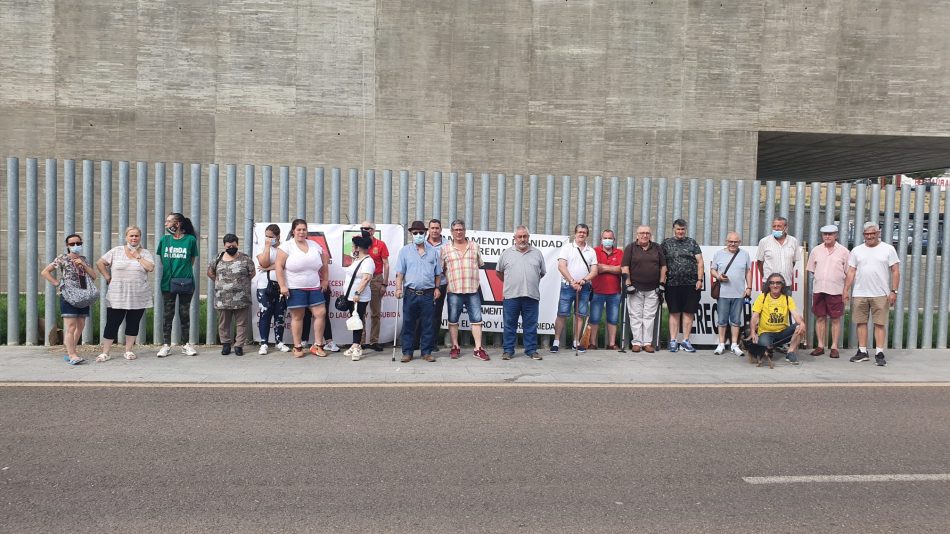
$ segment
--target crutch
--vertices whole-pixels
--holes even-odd
[[[627,321],[626,304],[627,294],[625,287],[620,290],[622,290],[622,300],[620,308],[621,314],[621,320],[620,324],[621,332],[621,344],[618,352],[622,353],[626,353],[626,330],[625,321]]]
[[[657,293],[658,299],[657,310],[655,318],[654,335],[654,339],[653,346],[655,349],[659,349],[662,312],[663,305],[664,301],[664,297],[662,292]]]
[[[392,362],[396,362],[396,343],[398,331],[398,327],[400,314],[400,307],[403,299],[397,299],[397,307],[396,314],[394,322],[395,323],[394,330],[394,334],[392,354]]]

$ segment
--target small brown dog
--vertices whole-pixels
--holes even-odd
[[[749,363],[760,367],[767,361],[770,369],[774,369],[774,363],[772,358],[773,350],[769,347],[752,342],[751,334],[747,327],[743,327],[740,332],[740,336],[739,347],[746,355]]]

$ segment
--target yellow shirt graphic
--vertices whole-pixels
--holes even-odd
[[[777,299],[773,299],[770,294],[766,294],[761,295],[753,304],[752,311],[760,313],[760,317],[758,325],[758,334],[767,333],[775,333],[780,332],[790,325],[789,312],[797,310],[794,300],[784,295],[780,295]]]

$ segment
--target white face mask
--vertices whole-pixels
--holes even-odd
[[[420,245],[424,243],[425,239],[425,235],[423,234],[414,234],[413,237],[413,243],[416,245]]]
[[[77,255],[81,254],[82,250],[82,245],[76,245],[68,247],[70,252]]]
[[[139,246],[141,245],[137,244],[128,243],[127,246],[129,249],[133,251],[139,248]]]

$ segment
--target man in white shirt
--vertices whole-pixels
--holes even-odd
[[[783,217],[776,217],[772,223],[772,232],[758,242],[756,261],[763,282],[773,273],[780,273],[787,282],[785,289],[787,294],[791,294],[791,289],[799,244],[796,238],[787,234],[788,220]],[[768,291],[763,283],[762,291]]]
[[[859,347],[851,362],[869,361],[868,349],[860,343],[866,343],[869,318],[874,320],[875,360],[878,366],[886,366],[883,349],[886,343],[885,326],[888,322],[889,308],[895,304],[900,281],[899,258],[893,246],[880,240],[881,230],[875,222],[869,222],[864,225],[863,235],[865,243],[852,249],[848,262],[848,269],[843,296],[845,304],[853,292],[852,319],[856,324]]]
[[[589,306],[592,289],[590,283],[597,274],[597,259],[595,249],[586,242],[589,232],[589,227],[581,222],[574,227],[574,241],[565,243],[558,255],[558,270],[562,279],[561,282],[557,316],[555,323],[555,338],[550,349],[552,353],[558,352],[560,340],[567,318],[571,313],[571,307],[574,306],[574,342],[576,346],[582,334],[583,323],[589,313]],[[586,352],[586,347],[578,347],[578,353]]]

